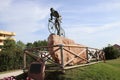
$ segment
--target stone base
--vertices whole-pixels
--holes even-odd
[[[48,46],[59,45],[64,45],[64,46],[68,45],[72,45],[81,47],[85,47],[85,46],[80,44],[76,44],[73,40],[63,37],[53,34],[51,34],[48,38]],[[63,56],[64,64],[65,64],[72,59],[74,59],[72,61],[67,64],[68,65],[73,65],[82,63],[86,63],[86,61],[82,60],[84,59],[79,58],[72,54],[64,50],[63,51]],[[54,51],[60,47],[52,47],[54,48],[49,48],[49,51],[52,57],[56,62],[57,63],[61,64],[61,55],[60,50],[59,50],[55,52]],[[85,48],[71,47],[63,47],[66,49],[73,52],[78,55],[79,53],[80,55],[78,56],[85,58],[87,57],[86,54]],[[80,52],[84,51],[83,50],[85,51],[81,54],[80,53]]]

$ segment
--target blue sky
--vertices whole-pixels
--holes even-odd
[[[43,40],[48,38],[49,34],[47,26],[48,24],[48,20],[50,16],[50,10],[48,10],[52,7],[58,11],[61,14],[62,18],[62,24],[61,24],[64,29],[66,33],[66,37],[71,39],[75,41],[77,43],[85,45],[90,47],[101,48],[102,48],[108,45],[109,44],[120,44],[120,36],[119,38],[120,30],[120,0],[0,0],[0,30],[10,31],[11,32],[15,32],[16,34],[15,38],[16,38],[17,41],[20,40],[25,43],[29,42],[33,42],[39,40]]]

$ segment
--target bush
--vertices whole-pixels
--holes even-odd
[[[116,48],[112,46],[108,46],[108,47],[103,48],[103,50],[105,53],[106,60],[107,59],[115,59],[119,57],[120,55],[120,51]]]

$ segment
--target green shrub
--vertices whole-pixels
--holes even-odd
[[[119,57],[120,55],[120,51],[116,48],[112,46],[108,46],[108,47],[103,48],[103,50],[105,53],[106,60],[107,59],[115,59]]]

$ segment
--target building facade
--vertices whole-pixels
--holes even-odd
[[[13,32],[1,31],[0,29],[0,46],[4,46],[2,45],[4,45],[4,41],[9,39],[10,40],[15,40],[15,38],[11,37],[17,35]],[[1,51],[1,47],[0,47],[0,51]]]

